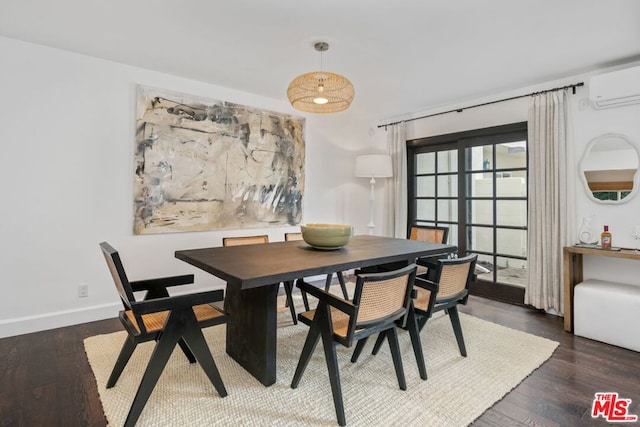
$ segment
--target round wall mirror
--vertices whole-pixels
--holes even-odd
[[[580,163],[580,175],[590,198],[599,203],[609,204],[624,203],[630,200],[638,191],[640,176],[638,172],[640,160],[640,149],[637,144],[629,140],[626,136],[618,134],[605,134],[592,139],[587,146]]]

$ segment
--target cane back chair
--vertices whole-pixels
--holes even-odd
[[[169,297],[167,287],[190,284],[195,280],[193,275],[175,276],[129,282],[118,252],[106,242],[101,242],[100,247],[108,266],[124,308],[119,314],[120,321],[128,334],[105,388],[114,387],[138,344],[142,342],[156,341],[156,344],[125,422],[125,426],[134,426],[177,344],[191,363],[198,362],[220,396],[225,397],[227,392],[209,348],[202,333],[202,328],[221,324],[226,321],[226,315],[209,304],[223,299],[223,290],[217,290]],[[133,292],[146,291],[145,299],[137,301]]]
[[[319,340],[322,339],[337,419],[341,426],[346,424],[336,351],[337,344],[349,347],[373,334],[386,332],[400,389],[406,391],[406,385],[396,330],[396,321],[403,324],[407,319],[411,305],[411,295],[417,267],[413,264],[402,269],[389,272],[357,275],[353,300],[349,301],[315,287],[303,281],[300,285],[303,290],[319,299],[317,309],[304,312],[299,315],[300,321],[310,326],[292,382],[291,387],[297,388]]]

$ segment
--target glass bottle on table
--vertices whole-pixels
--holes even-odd
[[[608,225],[604,225],[604,230],[601,234],[601,245],[602,249],[611,249],[612,245],[612,236],[610,232],[609,233],[609,229]]]

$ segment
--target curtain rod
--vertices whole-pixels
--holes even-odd
[[[380,128],[384,127],[385,129],[389,126],[395,125],[403,122],[407,122],[427,118],[450,113],[455,112],[459,113],[465,110],[488,105],[512,100],[540,94],[562,90],[571,88],[574,95],[576,92],[576,88],[579,87],[584,86],[584,82],[577,83],[536,92],[515,96],[508,98],[497,100],[450,110],[413,118],[388,123],[379,125],[376,127]]]

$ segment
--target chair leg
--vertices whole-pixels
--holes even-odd
[[[367,337],[360,339],[357,343],[352,356],[351,358],[351,362],[353,363],[357,362],[358,359],[368,339],[368,337]]]
[[[465,345],[461,326],[458,312],[457,307],[458,306],[454,306],[450,308],[449,307],[448,312],[449,316],[454,332],[460,352],[463,357],[467,357],[467,354]]]
[[[181,338],[178,343],[181,349],[191,364],[196,363],[196,359],[191,350],[184,340]]]
[[[321,332],[325,356],[332,392],[337,419],[340,426],[346,426],[346,420],[342,395],[339,371],[338,366],[336,350],[336,344],[333,340],[333,332],[330,327],[321,327]]]
[[[137,344],[128,338],[126,338],[114,367],[106,385],[106,388],[112,388],[116,383],[127,364],[137,345]]]
[[[304,344],[298,364],[291,384],[291,388],[295,389],[299,384],[301,378],[307,366],[320,338],[320,334],[319,327],[315,321],[314,321],[311,326]]]
[[[348,300],[348,293],[346,287],[346,285],[343,274],[340,270],[336,273],[343,295],[344,299]],[[325,291],[328,292],[331,285],[333,274],[328,272],[327,277],[325,283]]]
[[[406,390],[407,388],[405,377],[403,369],[402,359],[400,353],[397,331],[395,326],[387,330],[387,334],[388,340],[397,377],[400,390]]]
[[[328,273],[326,278],[325,285],[325,291],[328,292],[330,288],[333,275],[333,273]]]
[[[220,396],[223,397],[227,396],[227,392],[221,377],[210,350],[206,342],[201,329],[198,325],[195,316],[193,316],[192,320],[187,323],[186,328],[183,335],[184,339],[192,350],[196,357],[200,365]]]
[[[175,312],[171,312],[165,330],[161,337],[156,344],[131,407],[124,425],[127,426],[134,426],[139,417],[163,370],[182,334],[182,327],[178,327],[175,321],[171,320]]]
[[[408,316],[407,321],[407,328],[409,332],[414,353],[421,379],[427,380],[427,374],[421,342],[417,320],[413,309],[411,309]]]
[[[427,322],[428,318],[427,316],[420,316],[417,320],[418,326],[418,330],[421,331],[423,329]]]
[[[336,273],[342,290],[343,296],[345,300],[349,300],[349,298],[345,282],[343,274],[340,270],[339,272]]]
[[[283,284],[285,291],[287,304],[289,308],[291,314],[292,320],[294,325],[297,325],[297,318],[294,305],[292,294],[293,282],[291,281],[285,281],[287,282],[283,282]]]
[[[300,291],[302,295],[305,311],[309,311],[310,309],[310,308],[307,295],[305,291],[301,289],[300,290]],[[304,282],[303,281],[303,279],[297,279],[296,283]],[[300,288],[299,285],[298,288]]]
[[[386,336],[386,331],[381,331],[383,332],[380,332],[377,338],[372,351],[372,355],[377,355],[383,343]]]

